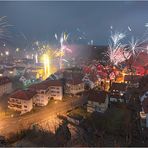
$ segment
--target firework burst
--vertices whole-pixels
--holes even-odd
[[[60,50],[59,48],[61,54],[59,64],[61,70],[63,67],[63,61],[64,61],[66,60],[62,58],[64,57],[66,51],[70,53],[72,53],[72,50],[71,49],[67,47],[68,42],[67,41],[69,36],[70,35],[65,32],[64,31],[61,35],[60,40]]]
[[[127,47],[126,49],[127,44],[123,44],[122,42],[123,40],[126,36],[126,34],[125,33],[115,32],[114,35],[111,31],[111,37],[110,37],[111,39],[109,41],[109,47],[107,52],[107,56],[109,57],[111,63],[115,64],[113,65],[118,65],[120,63],[124,61],[130,57],[130,53],[127,49]]]
[[[109,57],[111,63],[114,63],[112,64],[117,65],[125,61],[126,60],[128,60],[131,56],[134,57],[135,60],[137,56],[140,52],[145,51],[147,51],[147,46],[144,45],[147,44],[148,39],[147,37],[147,33],[145,32],[143,36],[141,38],[137,39],[132,36],[130,41],[126,43],[123,41],[126,41],[128,39],[126,34],[121,32],[117,32],[113,33],[111,30],[111,34],[109,42],[109,47],[106,55]],[[132,30],[128,25],[128,29],[131,33]]]
[[[10,38],[10,33],[9,35],[8,27],[12,26],[10,25],[9,25],[6,19],[6,16],[2,16],[4,17],[0,17],[0,40],[6,40]]]

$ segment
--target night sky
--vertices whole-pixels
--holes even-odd
[[[62,31],[70,32],[68,33],[75,34],[78,29],[86,34],[87,40],[80,41],[78,43],[87,44],[88,40],[94,40],[94,45],[107,45],[110,33],[110,26],[113,26],[113,30],[124,31],[138,37],[143,34],[145,29],[146,29],[145,25],[148,21],[148,2],[104,2],[97,1],[95,2],[52,2],[48,1],[44,2],[4,2],[0,1],[0,16],[7,16],[8,23],[14,25],[11,28],[12,39],[15,43],[17,42],[25,42],[24,38],[22,37],[19,38],[20,32],[24,34],[27,38],[29,43],[36,40],[46,41],[44,40],[52,41],[56,32],[59,36]],[[128,32],[128,25],[132,30],[132,32]]]

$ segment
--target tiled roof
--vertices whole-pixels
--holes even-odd
[[[81,73],[71,72],[64,71],[66,72],[63,72],[63,77],[66,79],[72,79],[76,77],[83,78],[85,76]]]
[[[35,91],[27,90],[19,90],[15,92],[10,96],[10,98],[14,98],[24,100],[30,100],[35,94],[36,96],[36,92]]]
[[[103,91],[91,90],[90,89],[88,97],[88,101],[92,101],[102,103],[106,102],[105,101],[107,96],[107,92]]]
[[[48,88],[46,84],[40,83],[36,83],[38,84],[34,84],[29,87],[30,90],[35,90],[33,91],[42,90],[46,90]]]
[[[74,78],[70,80],[67,80],[67,83],[73,85],[75,85],[83,83],[82,79],[78,77],[76,78]]]
[[[34,90],[44,90],[48,89],[49,86],[62,86],[63,85],[61,81],[59,80],[44,80],[46,81],[42,81],[41,83],[34,84],[29,87],[29,89]]]
[[[11,82],[11,80],[7,77],[0,77],[0,85],[1,85]]]
[[[50,86],[63,86],[62,81],[60,80],[44,80],[46,81],[41,82],[47,86],[45,87]]]

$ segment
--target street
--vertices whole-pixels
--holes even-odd
[[[75,98],[71,98],[68,100],[64,102],[62,101],[53,102],[48,105],[48,107],[46,107],[43,109],[41,111],[26,115],[24,115],[19,117],[15,117],[13,118],[9,117],[1,119],[0,120],[0,135],[6,136],[6,137],[11,133],[17,132],[18,131],[29,127],[34,124],[38,124],[42,122],[46,122],[46,121],[54,119],[52,118],[58,115],[56,114],[63,114],[67,112],[67,111],[72,109],[85,103],[85,97],[79,97],[81,98],[75,97]]]

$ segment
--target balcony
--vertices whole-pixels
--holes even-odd
[[[15,110],[16,111],[21,111],[22,109],[23,108],[12,105],[8,105],[8,108],[11,109]]]
[[[9,104],[21,105],[21,102],[16,101],[12,100],[9,100],[8,103]]]

